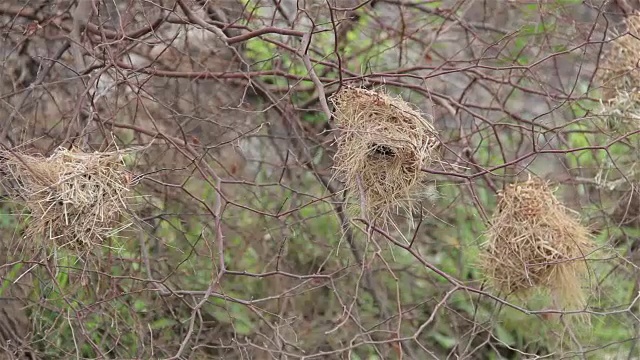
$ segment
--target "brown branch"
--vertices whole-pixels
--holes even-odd
[[[47,59],[44,63],[45,63],[44,67],[35,80],[22,95],[17,102],[12,112],[3,125],[2,133],[0,133],[0,143],[4,143],[10,130],[13,122],[20,112],[27,98],[30,97],[36,87],[42,85],[42,84],[50,72],[54,65],[70,47],[70,41],[66,41],[51,59]]]
[[[137,39],[159,28],[166,20],[166,16],[159,16],[159,17],[146,26],[131,32],[124,32],[108,29],[101,30],[97,25],[87,22],[86,27],[88,31],[94,34],[103,36],[110,40],[127,39]],[[0,14],[22,17],[32,20],[37,21],[42,25],[46,25],[49,20],[37,12],[34,8],[23,6],[18,6],[7,4],[0,4]],[[71,32],[73,28],[67,24],[60,24],[61,28],[70,32]]]

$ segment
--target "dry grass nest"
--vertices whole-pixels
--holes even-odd
[[[87,250],[93,245],[102,244],[105,238],[115,234],[122,226],[121,217],[125,214],[130,199],[127,195],[130,189],[131,179],[122,160],[123,151],[90,153],[59,148],[49,157],[37,156],[11,151],[0,152],[0,164],[13,184],[8,189],[14,200],[26,206],[30,212],[30,218],[24,235],[27,240],[43,240],[45,246],[63,247],[78,251]]]
[[[439,144],[436,131],[431,122],[401,98],[393,98],[385,94],[369,90],[350,87],[345,87],[340,91],[332,96],[331,100],[335,107],[335,120],[340,133],[337,152],[334,158],[334,168],[351,195],[359,200],[358,207],[372,220],[379,218],[386,222],[394,210],[401,209],[411,212],[417,199],[425,193],[425,174],[422,169],[437,159],[437,149]]]
[[[588,230],[556,199],[548,184],[538,179],[529,179],[528,181],[512,184],[499,194],[499,202],[486,235],[488,240],[481,256],[481,266],[485,275],[494,288],[509,294],[528,295],[534,289],[549,290],[556,305],[574,310],[582,308],[586,305],[582,286],[587,270],[586,257],[596,248]]]
[[[602,87],[603,100],[601,114],[608,116],[608,121],[612,127],[631,126],[636,130],[640,124],[640,79],[640,68],[638,64],[640,57],[640,15],[634,15],[624,19],[627,31],[622,34],[614,33],[614,38],[611,42],[610,47],[603,56],[596,75],[596,79]]]

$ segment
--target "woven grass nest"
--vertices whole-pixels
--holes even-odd
[[[16,151],[7,151],[0,153],[0,165],[11,179],[13,184],[9,189],[14,200],[26,206],[31,214],[24,237],[29,240],[43,240],[45,246],[71,249],[78,251],[88,250],[91,246],[102,244],[105,238],[116,233],[121,227],[120,217],[126,213],[129,198],[127,194],[130,189],[130,178],[122,160],[123,151],[90,153],[59,148],[50,157],[17,153]]]
[[[394,98],[382,93],[369,90],[345,86],[342,90],[332,96],[331,100],[335,108],[335,120],[340,133],[337,152],[334,158],[334,168],[352,197],[358,199],[358,207],[372,221],[380,219],[384,222],[390,219],[393,212],[402,209],[406,211],[413,210],[415,201],[425,194],[425,173],[421,170],[437,159],[437,133],[430,120],[426,119],[408,103],[399,98]]]
[[[621,35],[614,32],[615,39],[611,41],[611,47],[603,55],[596,75],[596,79],[602,87],[602,107],[600,111],[601,115],[606,115],[610,126],[614,128],[627,128],[631,126],[636,130],[640,124],[640,67],[637,63],[640,59],[640,15],[636,14],[625,18],[626,32]]]
[[[588,230],[582,226],[573,214],[558,201],[546,182],[531,178],[526,181],[509,185],[499,196],[499,201],[486,235],[488,240],[481,256],[481,267],[485,275],[493,287],[508,294],[523,296],[531,295],[532,290],[549,290],[556,305],[574,310],[582,308],[586,305],[582,284],[588,269],[585,257],[596,248]]]

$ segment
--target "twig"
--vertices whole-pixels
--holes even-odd
[[[36,87],[42,84],[55,64],[69,48],[71,43],[67,39],[53,57],[46,62],[42,70],[38,75],[33,83],[32,82],[22,95],[18,101],[12,112],[3,125],[4,128],[0,134],[0,143],[4,143],[11,128],[11,126],[16,117],[20,112],[27,98],[29,98]]]
[[[331,112],[328,105],[325,92],[324,90],[324,86],[318,77],[314,69],[308,54],[308,49],[311,42],[312,32],[310,31],[309,33],[305,34],[302,40],[302,51],[300,55],[307,70],[311,79],[316,86],[318,93],[318,99],[323,110],[326,116],[328,122],[331,118]]]

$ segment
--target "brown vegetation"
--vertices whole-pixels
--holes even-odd
[[[334,157],[335,169],[345,184],[345,188],[352,193],[354,198],[359,200],[357,204],[358,210],[363,205],[366,217],[374,221],[380,218],[385,224],[398,208],[410,214],[415,207],[415,202],[424,196],[427,178],[427,174],[422,170],[438,159],[437,149],[439,144],[436,131],[431,122],[400,98],[394,98],[381,92],[354,88],[345,86],[341,91],[333,95],[332,100],[336,108],[335,117],[340,134],[337,152]]]
[[[588,267],[585,259],[594,251],[595,246],[588,230],[580,224],[578,219],[556,199],[548,185],[537,179],[529,179],[528,181],[511,184],[499,195],[500,198],[487,233],[488,242],[481,258],[485,275],[496,288],[508,294],[525,294],[534,289],[550,290],[556,302],[565,309],[579,310],[587,304],[582,286]]]
[[[13,200],[26,206],[30,216],[25,236],[27,242],[37,247],[68,247],[77,251],[86,251],[97,245],[101,245],[106,237],[114,236],[122,225],[122,217],[126,214],[130,197],[131,175],[126,171],[122,157],[124,152],[95,152],[91,153],[60,148],[48,157],[18,153],[14,150],[1,153],[0,165],[13,184],[7,186]]]

